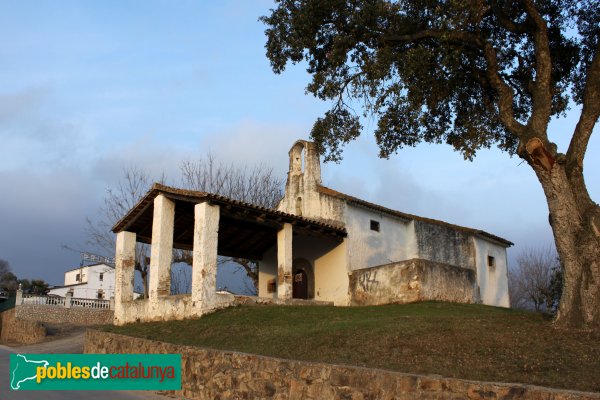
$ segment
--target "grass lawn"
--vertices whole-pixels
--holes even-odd
[[[133,324],[122,326],[104,326],[104,330],[117,333],[173,343],[239,351],[283,358],[373,367],[422,374],[438,374],[448,377],[487,381],[516,382],[588,391],[600,391],[600,335],[580,331],[555,329],[549,319],[539,314],[485,306],[431,302],[413,304],[360,307],[294,306],[251,306],[226,309],[196,320]]]

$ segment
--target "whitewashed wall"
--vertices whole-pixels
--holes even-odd
[[[476,253],[477,283],[479,287],[482,304],[504,307],[509,307],[510,305],[508,290],[507,261],[506,248],[478,237],[473,237]],[[488,266],[488,256],[494,257],[495,262],[495,266],[491,267]]]
[[[84,267],[86,266],[73,270],[65,272],[64,285],[72,285],[81,283],[85,283],[87,280],[87,271],[88,267]],[[79,280],[76,279],[77,275],[81,275]]]
[[[313,267],[315,283],[314,288],[314,300],[331,301],[336,305],[347,305],[349,301],[348,296],[348,273],[346,267],[346,256],[347,252],[345,242],[340,243],[332,239],[326,238],[299,236],[294,236],[293,243],[293,260],[304,259]],[[259,297],[276,298],[276,293],[268,293],[268,280],[277,279],[277,269],[276,246],[266,252],[259,264]]]
[[[259,297],[270,298],[277,298],[277,289],[272,293],[268,293],[268,281],[274,279],[277,281],[277,247],[273,245],[273,247],[263,254],[263,259],[259,261],[259,274],[258,293]]]
[[[365,208],[348,204],[346,208],[346,227],[348,234],[347,240],[348,260],[349,271],[397,262],[418,257],[417,243],[414,231],[414,224],[389,215]],[[370,229],[370,220],[378,221],[380,227],[379,232]]]
[[[109,299],[114,296],[115,276],[115,269],[106,265],[101,264],[92,266],[85,266],[80,269],[69,271],[65,273],[65,287],[58,288],[50,290],[48,294],[64,297],[69,290],[73,289],[73,298],[97,299],[99,289],[104,291],[104,299]],[[76,281],[76,274],[83,274],[83,282]],[[101,272],[103,276],[102,282],[100,279]]]

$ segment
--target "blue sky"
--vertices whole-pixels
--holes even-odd
[[[8,260],[18,277],[41,278],[60,285],[63,271],[79,264],[79,255],[61,249],[61,243],[83,248],[85,217],[94,218],[106,190],[120,179],[123,168],[134,165],[176,182],[181,161],[202,157],[208,150],[224,160],[251,164],[264,161],[284,177],[287,170],[287,151],[296,139],[307,138],[313,122],[329,107],[303,91],[309,78],[302,66],[290,66],[281,76],[272,73],[264,52],[264,26],[256,20],[273,6],[270,1],[136,1],[4,1],[0,3],[0,140],[0,257]],[[444,145],[423,145],[402,151],[389,160],[379,160],[372,133],[374,122],[367,123],[362,137],[347,147],[343,162],[322,167],[325,185],[396,209],[487,230],[517,243],[509,254],[512,261],[522,247],[548,245],[552,240],[543,193],[530,167],[496,149],[481,152],[473,163],[465,162],[460,155]],[[589,192],[597,202],[600,197],[600,140],[596,131],[589,145],[585,168]],[[578,116],[576,109],[566,118],[552,124],[550,134],[564,152]]]

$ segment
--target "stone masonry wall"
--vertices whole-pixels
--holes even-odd
[[[405,261],[352,271],[350,278],[349,290],[350,292],[350,305],[374,305],[396,303],[405,303],[428,300],[434,300],[471,303],[477,301],[475,274],[473,270],[461,268],[420,259],[412,259]]]
[[[418,257],[424,259],[432,261],[475,270],[476,268],[475,257],[475,248],[470,234],[458,230],[450,226],[443,225],[421,221],[415,221],[415,232],[417,240],[418,252]]]
[[[46,328],[38,322],[19,319],[20,318],[15,317],[15,308],[0,313],[0,318],[1,322],[0,329],[0,341],[9,343],[30,344],[38,343],[46,338]]]
[[[551,400],[600,399],[600,394],[557,390],[527,385],[480,382],[446,378],[435,376],[422,376],[375,369],[287,360],[240,353],[176,345],[92,330],[86,332],[84,353],[163,353],[182,354],[182,390],[167,393],[189,399],[403,399],[411,400],[415,399],[538,399]]]
[[[24,320],[33,321],[37,321],[47,323],[70,323],[68,324],[87,326],[91,325],[112,324],[113,322],[114,312],[111,310],[101,310],[85,308],[66,308],[48,305],[40,305],[24,304],[15,307],[17,317]]]

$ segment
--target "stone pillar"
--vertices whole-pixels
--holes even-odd
[[[72,302],[72,294],[71,292],[67,292],[65,295],[65,302],[64,307],[67,308],[71,308]]]
[[[149,287],[149,296],[151,300],[155,300],[161,296],[166,296],[170,295],[170,285],[174,227],[175,203],[160,193],[154,200],[154,207],[152,233],[152,240],[150,266]]]
[[[292,299],[292,265],[293,259],[292,254],[293,232],[291,224],[285,223],[282,229],[277,234],[277,249],[278,271],[278,286],[277,291],[279,299]]]
[[[19,306],[23,304],[23,292],[21,284],[19,284],[19,288],[16,293],[15,304],[15,306]]]
[[[194,237],[193,246],[192,289],[192,301],[195,307],[208,308],[215,304],[216,292],[216,283],[217,261],[218,233],[220,214],[219,206],[210,204],[204,202],[195,205]]]
[[[136,248],[136,234],[128,231],[122,231],[117,233],[116,240],[115,267],[115,302],[119,304],[125,302],[133,300],[134,280]]]

